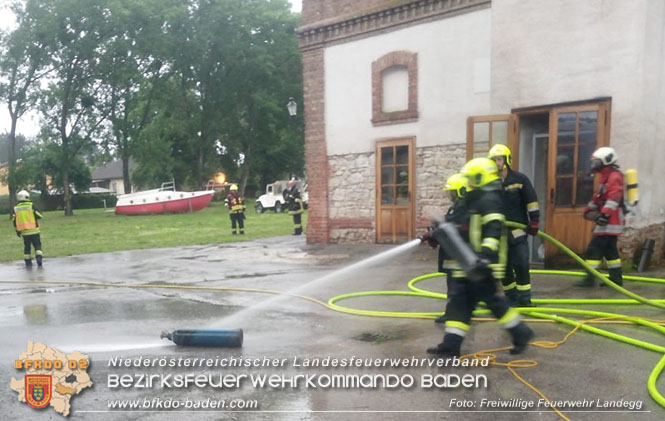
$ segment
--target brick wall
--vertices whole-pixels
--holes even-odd
[[[406,51],[394,51],[383,56],[372,63],[372,124],[379,125],[403,123],[417,120],[418,116],[418,108],[417,85],[418,77],[417,54]],[[395,66],[402,66],[406,67],[408,74],[408,110],[387,113],[383,111],[384,94],[383,89],[383,71]]]
[[[308,181],[309,203],[309,215],[306,229],[307,235],[307,242],[311,244],[325,243],[329,242],[328,193],[328,162],[325,135],[324,106],[325,93],[324,88],[324,49],[316,49],[303,52],[303,73],[304,95],[305,129],[305,158]]]
[[[627,227],[619,238],[618,243],[620,254],[624,262],[631,262],[634,256],[643,246],[646,239],[655,239],[654,251],[650,261],[651,264],[659,264],[665,262],[665,224],[661,223],[651,225],[645,228],[638,229]]]
[[[383,6],[388,7],[402,3],[409,3],[409,1],[401,0],[303,0],[302,5],[302,24],[307,25],[324,20],[352,14],[363,11]]]

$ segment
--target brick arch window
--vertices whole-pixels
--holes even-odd
[[[414,121],[418,119],[417,100],[417,54],[406,51],[394,51],[383,56],[372,63],[372,125],[379,125],[396,124]]]

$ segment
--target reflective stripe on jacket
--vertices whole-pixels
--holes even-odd
[[[237,195],[232,193],[227,196],[228,202],[228,206],[232,214],[233,213],[239,213],[244,212],[245,208],[244,199],[241,195]]]
[[[594,235],[600,235],[617,236],[621,234],[625,225],[623,193],[624,195],[624,184],[623,175],[618,168],[611,166],[602,168],[599,188],[590,201],[585,209],[585,213],[596,210],[609,216],[607,225],[602,226],[598,225],[594,228]]]
[[[22,235],[30,235],[39,233],[40,231],[37,219],[41,217],[40,213],[34,209],[32,202],[25,201],[23,202],[19,202],[14,208],[14,212],[13,217],[15,226],[17,231],[21,232]]]

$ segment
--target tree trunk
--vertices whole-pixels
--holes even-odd
[[[122,159],[123,180],[124,188],[124,193],[127,194],[131,193],[131,185],[129,169],[129,157],[127,156],[123,156]]]
[[[71,200],[71,192],[69,180],[69,170],[63,170],[64,197],[65,216],[73,216],[73,212]]]
[[[250,148],[249,145],[244,153],[244,159],[242,175],[241,182],[239,188],[240,193],[244,198],[245,194],[245,190],[249,176],[250,172],[249,167],[249,158]]]
[[[8,143],[8,188],[10,209],[13,209],[17,202],[16,197],[16,186],[14,181],[14,177],[16,161],[16,136],[17,118],[12,112],[11,117],[11,129],[9,134]]]
[[[204,163],[204,143],[202,139],[199,143],[198,157],[197,168],[197,173],[198,171],[197,177],[199,185],[205,185],[205,180],[203,179]]]

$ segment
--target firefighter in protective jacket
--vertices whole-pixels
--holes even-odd
[[[467,178],[469,190],[465,199],[469,214],[468,243],[484,264],[491,268],[491,274],[476,281],[470,281],[462,269],[451,270],[452,277],[443,342],[434,347],[428,348],[426,352],[442,356],[459,356],[461,345],[468,330],[473,310],[479,301],[484,301],[498,321],[510,332],[514,346],[510,353],[522,353],[534,333],[522,320],[517,310],[511,308],[507,299],[498,289],[498,279],[503,278],[506,258],[506,233],[504,223],[505,217],[501,182],[496,164],[488,158],[475,158],[463,166],[461,173]]]
[[[292,235],[302,235],[302,222],[303,204],[300,192],[297,188],[295,179],[291,179],[287,185],[287,189],[284,190],[283,195],[289,211],[289,214],[293,216],[294,232]]]
[[[600,175],[599,186],[584,211],[584,217],[596,223],[591,240],[587,249],[586,263],[595,268],[599,268],[603,257],[606,261],[610,280],[618,285],[622,285],[622,271],[620,255],[617,246],[618,236],[622,233],[625,222],[624,217],[625,210],[624,197],[624,182],[623,175],[617,164],[617,152],[611,147],[601,147],[594,152],[591,157],[591,172]],[[584,280],[577,284],[578,286],[589,287],[594,286],[594,276],[589,272]]]
[[[452,204],[448,210],[444,218],[445,222],[449,222],[455,224],[458,228],[464,239],[468,242],[468,213],[465,200],[468,188],[467,178],[460,173],[456,173],[447,179],[443,190],[449,193]],[[461,268],[452,257],[447,255],[445,251],[431,236],[431,229],[419,238],[427,242],[433,248],[439,247],[438,256],[438,271],[446,274],[447,293],[451,292],[452,272]],[[434,319],[436,323],[444,323],[446,319],[446,313]]]
[[[230,185],[230,191],[227,197],[228,205],[230,212],[230,216],[232,227],[232,234],[234,235],[238,234],[237,226],[239,228],[239,232],[242,236],[244,233],[245,205],[244,198],[239,194],[237,184]]]
[[[12,217],[13,223],[18,237],[22,237],[24,242],[24,260],[27,267],[32,267],[32,261],[31,248],[34,247],[37,266],[42,267],[43,257],[40,230],[38,220],[44,216],[30,200],[29,193],[23,189],[17,193],[17,198],[18,202],[13,210]]]
[[[529,270],[529,245],[527,239],[527,234],[534,236],[538,234],[540,213],[537,196],[534,188],[527,176],[511,168],[512,160],[511,151],[506,145],[496,144],[490,149],[488,157],[495,161],[499,169],[499,173],[503,181],[504,193],[504,201],[506,209],[506,220],[526,225],[528,229],[511,229],[508,233],[508,256],[505,279],[503,278],[503,290],[513,306],[531,306],[531,286]]]

